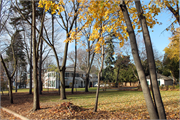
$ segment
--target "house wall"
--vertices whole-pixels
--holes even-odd
[[[166,80],[161,79],[157,79],[159,85],[160,82],[160,86],[165,85],[164,81]],[[147,80],[148,85],[152,85],[150,83],[150,79],[147,79]]]
[[[165,85],[173,85],[173,80],[166,80],[165,83]]]
[[[59,85],[61,85],[59,78],[59,74],[55,72],[49,72],[45,73],[44,77],[44,81],[43,85],[45,85],[42,87],[47,88],[54,88],[58,89],[59,87]],[[81,77],[82,76],[84,75],[81,73],[80,74],[78,73],[75,75],[80,77],[78,77],[75,77],[75,83],[74,87],[84,87],[84,81]],[[68,87],[72,84],[73,76],[73,72],[66,72],[65,75],[65,86]],[[52,85],[53,82],[53,87]],[[49,82],[49,86],[48,84]]]

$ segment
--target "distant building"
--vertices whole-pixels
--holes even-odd
[[[54,71],[48,71],[50,72],[46,72],[44,75],[44,88],[56,88],[56,89],[60,87],[58,86],[62,84],[60,82],[59,84],[60,78],[60,77],[59,73],[58,73]],[[85,87],[85,78],[86,76],[84,71],[77,69],[76,71],[75,80],[74,87],[76,88]],[[71,66],[67,67],[66,66],[65,75],[65,87],[72,87],[73,77],[74,71],[74,67],[69,67]],[[94,84],[96,84],[92,82],[95,81],[97,82],[98,81],[91,78],[93,78],[90,74],[90,82],[89,80],[90,84],[89,83],[90,87],[92,87],[92,83]]]
[[[60,81],[60,75],[59,73],[54,71],[50,71],[44,70],[45,72],[43,78],[42,76],[43,82],[43,88],[53,88],[58,89],[61,84]],[[86,74],[83,70],[77,69],[76,68],[76,72],[74,86],[76,88],[81,88],[85,87],[85,82]],[[74,67],[72,66],[68,66],[67,68],[66,66],[65,75],[65,87],[72,87],[73,77],[74,71]],[[89,77],[89,87],[94,87],[94,86],[97,82],[98,81],[97,77],[98,76],[94,74],[90,74]],[[30,84],[30,74],[27,74],[27,79],[28,83],[26,88],[29,88]],[[32,81],[32,88],[33,86],[33,79]]]
[[[157,73],[157,79],[159,86],[165,85],[163,86],[168,85],[173,85],[173,80],[170,78],[161,74]],[[147,84],[150,85],[150,76],[148,76],[150,75],[146,76]]]

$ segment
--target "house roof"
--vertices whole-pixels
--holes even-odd
[[[65,71],[72,72],[74,72],[74,67],[68,66],[67,66]],[[83,70],[79,69],[76,68],[76,72],[85,72]]]
[[[157,73],[157,79],[169,80],[173,80],[172,79],[168,77],[161,74]],[[150,78],[149,74],[147,77],[146,75],[146,79],[150,79]]]

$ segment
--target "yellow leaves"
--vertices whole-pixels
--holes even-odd
[[[39,3],[38,7],[43,8],[43,4],[42,0],[40,0]]]
[[[96,43],[95,51],[96,53],[100,53],[100,49],[101,47],[100,43]]]
[[[180,60],[180,55],[179,57],[180,49],[179,51],[180,46],[179,41],[180,36],[179,31],[180,33],[180,28],[177,28],[175,34],[174,32],[174,37],[173,35],[170,39],[169,37],[170,42],[168,46],[168,48],[167,46],[164,50],[166,54],[167,53],[169,58],[172,59],[173,58],[177,58],[175,59]]]
[[[133,25],[133,29],[135,29],[135,25]]]
[[[60,14],[63,10],[64,12],[64,8],[61,6],[65,4],[64,3],[63,0],[60,0],[58,4],[56,4],[56,3],[49,0],[40,0],[39,2],[39,6],[37,7],[43,8],[44,5],[45,9],[45,13],[46,12],[50,9],[51,9],[51,14],[55,14],[56,12],[56,10],[58,10],[58,14]]]
[[[119,43],[121,49],[122,46],[123,48],[124,43],[124,40]]]

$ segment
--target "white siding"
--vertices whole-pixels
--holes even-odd
[[[160,80],[160,86],[164,85],[164,80],[162,79],[158,79],[157,78],[158,84]],[[151,85],[150,80],[151,79],[147,79],[148,84]]]

